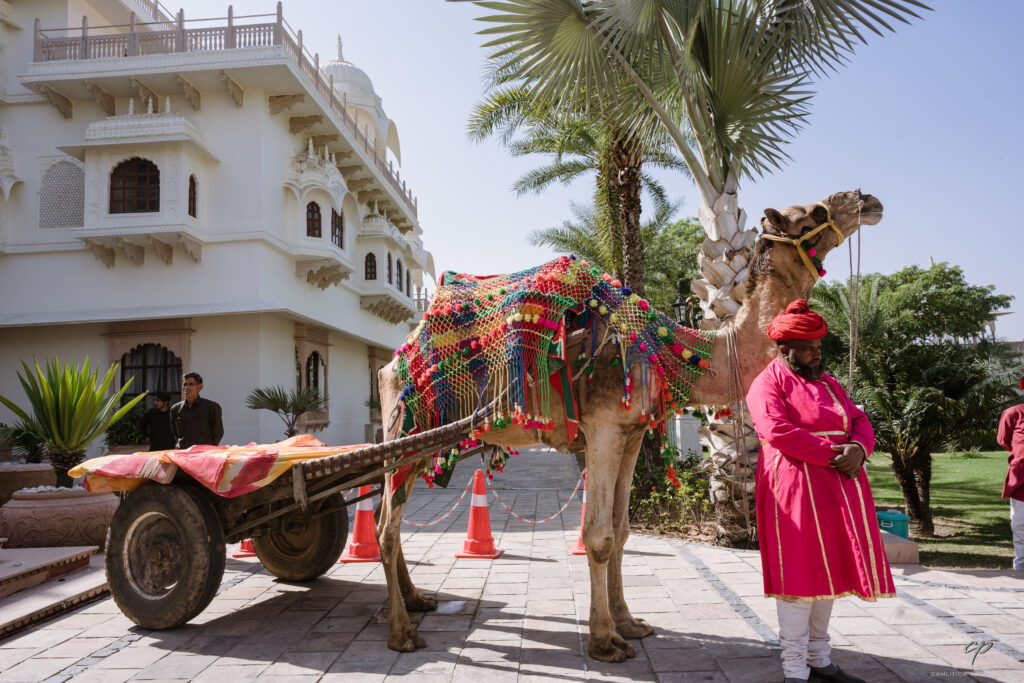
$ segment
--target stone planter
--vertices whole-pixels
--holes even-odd
[[[94,493],[78,488],[34,492],[16,491],[9,502],[0,509],[0,537],[8,537],[7,547],[103,546],[110,521],[119,503],[117,496],[109,493]]]
[[[0,507],[8,502],[15,491],[25,488],[30,488],[42,486],[54,486],[56,482],[56,476],[52,465],[45,463],[0,463]]]

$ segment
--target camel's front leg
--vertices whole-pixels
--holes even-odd
[[[629,536],[629,504],[634,467],[644,437],[642,432],[637,436],[627,441],[619,469],[615,486],[615,496],[613,514],[613,525],[615,541],[608,566],[608,590],[610,611],[618,633],[625,638],[632,639],[645,637],[654,633],[654,629],[646,621],[632,616],[626,604],[622,579],[622,559],[624,546]]]
[[[431,611],[437,608],[437,597],[423,595],[413,583],[404,557],[404,552],[400,542],[397,549],[397,577],[402,596],[407,610],[416,612]],[[410,497],[417,477],[418,472],[410,472],[403,484],[407,501]]]
[[[587,551],[591,582],[590,633],[587,649],[589,655],[598,661],[619,662],[635,655],[635,650],[616,630],[616,625],[610,610],[609,593],[609,564],[616,547],[613,520],[613,509],[620,461],[626,444],[617,427],[587,431],[588,500],[582,535]]]
[[[401,555],[400,538],[400,526],[404,504],[394,504],[393,497],[390,493],[392,485],[392,472],[385,475],[382,496],[380,519],[378,525],[378,542],[388,590],[389,606],[389,634],[386,645],[391,649],[404,652],[410,652],[417,648],[425,647],[425,642],[413,627],[404,601],[398,566]]]

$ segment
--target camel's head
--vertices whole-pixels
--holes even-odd
[[[808,259],[806,263],[798,252],[793,250],[791,266],[794,273],[806,273],[812,284],[815,278],[810,269],[814,267],[822,273],[821,262],[829,252],[854,233],[863,225],[875,225],[881,220],[883,209],[881,202],[873,196],[856,190],[836,193],[816,204],[805,206],[792,206],[779,210],[769,208],[764,211],[765,217],[762,221],[764,236],[755,247],[752,257],[748,287],[752,291],[759,276],[783,267],[782,261],[771,262],[769,256],[776,245],[792,250],[794,246],[781,246],[780,242],[792,245],[801,244],[800,249]]]
[[[780,211],[770,208],[765,210],[765,219],[762,224],[766,234],[810,242],[820,259],[840,243],[839,235],[828,224],[829,218],[845,239],[857,231],[861,225],[875,225],[881,220],[883,209],[881,202],[873,196],[856,190],[836,193],[819,203],[807,206],[790,206]]]

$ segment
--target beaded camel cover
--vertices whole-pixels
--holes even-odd
[[[576,430],[570,371],[589,377],[594,368],[586,353],[609,341],[618,349],[613,363],[640,373],[635,379],[629,371],[623,374],[623,409],[636,405],[651,418],[651,430],[663,425],[667,411],[685,405],[695,384],[709,366],[714,332],[681,327],[612,277],[571,256],[563,256],[544,264],[512,274],[485,276],[445,273],[422,321],[396,353],[398,378],[405,385],[400,397],[404,406],[402,433],[424,431],[466,417],[487,404],[492,407],[473,437],[478,439],[486,431],[519,425],[526,429],[552,430],[555,426],[551,418],[552,390],[566,407],[568,437],[571,442]],[[567,313],[571,330],[584,328],[591,331],[590,341],[572,364],[566,356]],[[439,476],[447,469],[444,453],[432,469]],[[491,466],[500,470],[503,458],[499,455]],[[633,385],[641,387],[637,397],[632,397]],[[458,448],[447,458],[453,462]],[[653,373],[660,381],[648,382]],[[658,391],[646,391],[652,384]]]

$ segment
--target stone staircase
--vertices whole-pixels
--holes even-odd
[[[34,623],[66,610],[82,602],[106,593],[107,587],[102,555],[95,546],[45,548],[4,548],[0,544],[0,638]]]

